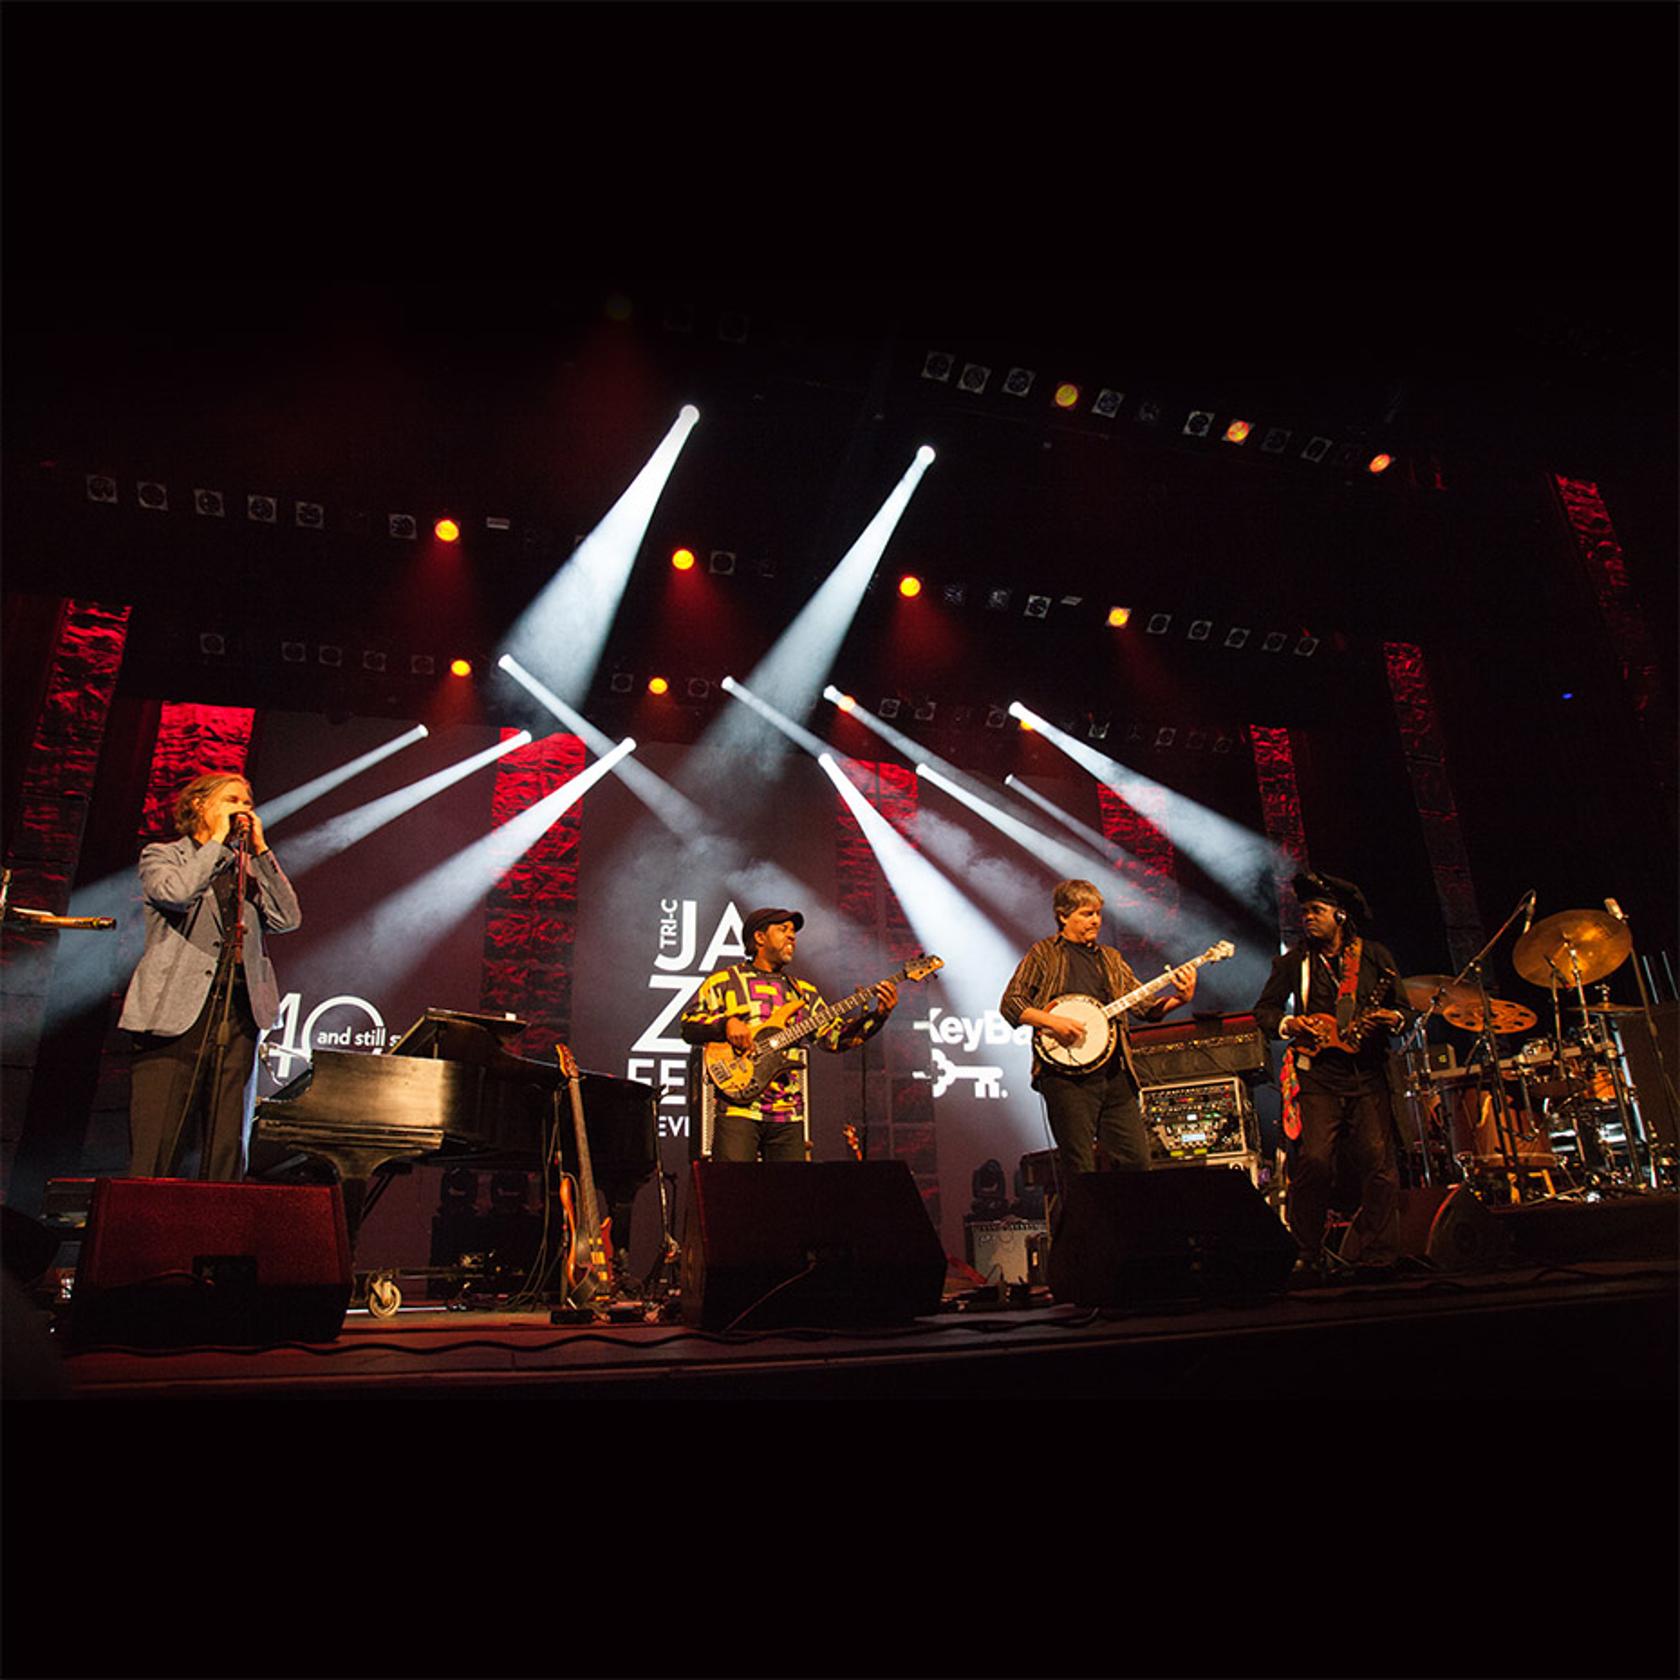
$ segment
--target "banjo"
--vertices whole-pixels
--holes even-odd
[[[1096,1068],[1108,1060],[1118,1041],[1117,1017],[1169,986],[1175,969],[1171,968],[1106,1005],[1085,994],[1066,993],[1045,1006],[1045,1012],[1076,1019],[1084,1029],[1081,1037],[1069,1046],[1044,1027],[1035,1030],[1034,1047],[1043,1062],[1065,1070],[1080,1072]],[[1225,960],[1234,954],[1234,945],[1222,940],[1184,966],[1196,967]]]

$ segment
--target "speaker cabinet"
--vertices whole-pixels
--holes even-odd
[[[277,1342],[333,1340],[341,1330],[352,1287],[351,1258],[341,1191],[338,1184],[293,1186],[158,1179],[101,1179],[95,1184],[72,1294],[69,1332],[74,1342],[153,1347],[200,1345],[264,1345]]]
[[[901,1324],[938,1310],[947,1259],[908,1167],[903,1162],[745,1163],[692,1162],[682,1265],[683,1321],[709,1330],[812,1326],[860,1328]]]
[[[1061,1219],[1053,1235],[1048,1266],[1054,1299],[1087,1307],[1126,1307],[1157,1302],[1251,1298],[1285,1289],[1297,1252],[1297,1244],[1244,1173],[1231,1167],[1213,1167],[1153,1172],[1112,1172],[1075,1175],[1068,1184]]]

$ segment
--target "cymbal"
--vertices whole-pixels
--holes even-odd
[[[1493,1034],[1498,1035],[1526,1032],[1536,1024],[1537,1017],[1534,1011],[1509,1000],[1489,999],[1489,1008]],[[1437,1011],[1450,1024],[1467,1030],[1480,1032],[1483,1028],[1483,1013],[1480,996],[1473,994],[1469,1002],[1450,1002]]]
[[[1609,1003],[1605,1004],[1588,1004],[1585,1009],[1589,1013],[1612,1014],[1643,1014],[1642,1006]],[[1581,1012],[1581,1007],[1578,1003],[1572,1002],[1566,1006],[1572,1012],[1577,1013]]]
[[[1592,983],[1612,973],[1627,958],[1633,946],[1628,925],[1601,911],[1576,910],[1557,913],[1539,922],[1519,938],[1513,950],[1513,965],[1520,977],[1540,987],[1548,987],[1555,981],[1563,985]]]
[[[1425,974],[1405,978],[1402,983],[1407,999],[1413,1007],[1419,1010],[1428,1010],[1435,999],[1435,1012],[1444,1014],[1444,1005],[1479,1003],[1479,994],[1475,988],[1456,981],[1451,975]]]

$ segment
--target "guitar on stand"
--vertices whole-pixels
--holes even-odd
[[[568,1085],[578,1165],[575,1177],[562,1168],[558,1136],[554,1139],[553,1164],[566,1225],[562,1263],[566,1301],[573,1308],[604,1302],[614,1293],[611,1269],[610,1218],[604,1221],[599,1216],[581,1094],[581,1078],[575,1057],[565,1044],[557,1044],[556,1057]]]
[[[1084,1031],[1073,1044],[1064,1043],[1054,1032],[1042,1027],[1035,1032],[1035,1047],[1042,1061],[1063,1070],[1081,1072],[1101,1066],[1112,1054],[1118,1042],[1117,1016],[1149,1000],[1172,984],[1176,967],[1169,970],[1105,1005],[1086,994],[1065,993],[1043,1007],[1045,1012],[1077,1020]],[[1194,968],[1225,960],[1235,953],[1230,941],[1220,941],[1183,966]]]

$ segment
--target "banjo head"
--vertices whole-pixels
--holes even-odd
[[[1117,1031],[1116,1022],[1104,1015],[1103,1007],[1096,999],[1083,994],[1067,994],[1053,1001],[1046,1012],[1077,1019],[1084,1029],[1084,1036],[1074,1044],[1068,1045],[1046,1030],[1040,1029],[1034,1037],[1041,1060],[1053,1066],[1074,1070],[1091,1068],[1106,1060],[1113,1048]]]

